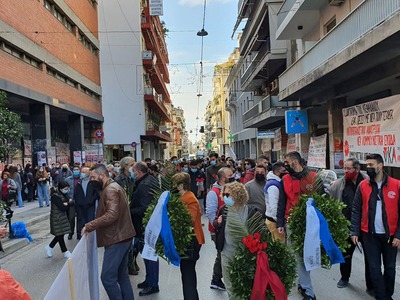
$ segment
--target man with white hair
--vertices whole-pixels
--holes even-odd
[[[135,163],[135,162],[134,158],[128,156],[123,158],[122,158],[120,162],[120,174],[116,177],[113,179],[124,189],[128,196],[129,200],[131,196],[133,191],[134,185],[134,181],[132,168]]]

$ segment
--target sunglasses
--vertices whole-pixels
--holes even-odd
[[[230,196],[230,193],[225,193],[221,194],[225,197],[225,196],[228,197]]]

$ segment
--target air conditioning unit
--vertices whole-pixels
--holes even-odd
[[[332,6],[339,6],[346,1],[344,0],[329,0],[329,5]]]

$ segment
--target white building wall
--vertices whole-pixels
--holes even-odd
[[[100,52],[102,94],[104,122],[103,126],[105,134],[104,141],[105,145],[131,144],[133,142],[140,143],[140,135],[145,135],[145,120],[143,78],[140,12],[140,4],[138,0],[119,0],[118,5],[113,1],[99,0],[99,30]],[[141,161],[141,151],[137,152],[137,159]]]

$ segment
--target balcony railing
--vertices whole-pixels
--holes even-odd
[[[370,0],[364,2],[353,11],[341,22],[332,30],[322,38],[309,50],[286,70],[279,78],[280,91],[282,91],[318,67],[325,63],[329,59],[363,37],[367,33],[392,16],[399,12],[400,8],[400,0]],[[292,1],[286,1],[284,5],[288,2],[294,2]]]
[[[256,73],[264,67],[260,62],[264,61],[265,56],[269,54],[271,50],[270,41],[269,37],[267,40],[258,52],[256,56],[255,55],[252,61],[247,68],[245,72],[241,78],[241,85],[243,86],[248,80],[257,75]]]
[[[278,96],[271,96],[269,95],[265,97],[265,98],[255,105],[253,107],[243,114],[243,120],[244,122],[249,120],[255,117],[260,114],[265,112],[273,108],[281,108],[287,106],[287,103],[281,102],[279,101]]]

